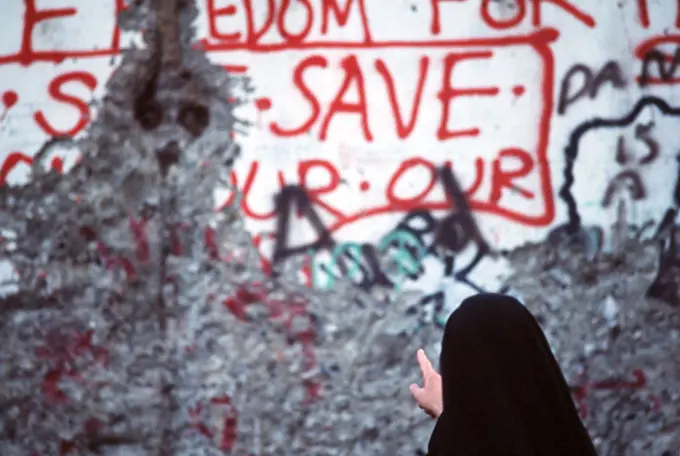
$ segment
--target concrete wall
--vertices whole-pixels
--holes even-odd
[[[576,376],[585,355],[602,358],[600,376],[628,378],[635,369],[659,368],[646,374],[651,391],[639,393],[663,404],[645,411],[677,418],[678,381],[675,315],[668,310],[680,301],[674,245],[659,264],[659,251],[643,242],[673,226],[674,210],[680,202],[678,117],[680,113],[680,6],[664,1],[591,2],[584,0],[447,1],[443,0],[362,0],[239,1],[201,0],[196,25],[198,39],[212,61],[236,77],[237,114],[250,125],[234,134],[243,151],[231,173],[233,189],[217,189],[217,205],[237,204],[260,253],[264,269],[295,256],[304,261],[299,280],[325,290],[343,289],[346,279],[377,296],[423,304],[440,301],[447,307],[435,319],[441,322],[460,299],[479,290],[514,292],[543,319],[567,372]],[[0,88],[4,108],[0,123],[0,181],[11,184],[27,181],[32,156],[51,135],[83,135],[123,50],[138,41],[138,35],[117,30],[116,17],[125,2],[73,0],[7,0],[3,10],[0,50]],[[285,230],[277,230],[276,195],[282,203],[294,201],[295,192],[280,192],[285,185],[303,186],[310,204],[305,217],[293,216]],[[63,150],[50,159],[51,166],[65,170],[77,160],[76,152]],[[612,349],[610,329],[641,335]],[[636,345],[651,359],[613,355]],[[655,440],[654,451],[680,445],[677,440]],[[457,186],[465,192],[470,211],[460,204]],[[656,430],[672,437],[679,433],[665,424]],[[661,314],[656,324],[639,317]],[[275,257],[275,241],[286,239]],[[656,301],[644,298],[652,287]]]
[[[677,8],[651,0],[613,5],[541,1],[493,2],[406,1],[393,3],[348,1],[285,2],[270,10],[265,2],[202,2],[196,29],[211,59],[236,75],[245,74],[253,89],[238,112],[253,124],[237,136],[245,152],[232,171],[233,183],[242,192],[241,209],[265,258],[270,259],[275,222],[272,199],[284,183],[306,185],[324,225],[332,232],[339,253],[365,242],[379,247],[391,241],[418,245],[415,253],[399,247],[388,255],[402,266],[390,277],[395,286],[430,291],[446,280],[440,262],[423,253],[430,244],[427,231],[418,236],[398,225],[412,209],[427,210],[437,220],[450,206],[432,168],[450,165],[469,198],[482,236],[493,249],[509,250],[529,242],[541,242],[552,229],[566,222],[601,227],[604,237],[595,241],[600,249],[611,247],[610,227],[616,220],[620,200],[626,202],[628,221],[648,237],[674,202],[678,147],[674,57]],[[135,41],[115,27],[116,2],[8,2],[2,53],[2,181],[25,181],[31,156],[49,135],[82,133],[95,109],[87,104],[101,97],[106,79],[114,69],[119,51]],[[503,262],[484,258],[467,277],[483,289],[497,289],[509,270]],[[326,250],[313,253],[313,281],[320,287],[334,287],[334,281],[323,270],[336,268],[340,255]],[[303,220],[291,225],[290,242],[304,245],[318,236]],[[415,282],[404,273],[417,265],[426,269]],[[53,165],[68,167],[75,157],[69,154],[54,159]],[[466,264],[467,246],[456,252],[456,268]],[[218,196],[223,204],[232,197],[226,191]],[[39,13],[48,8],[55,12],[47,19]],[[362,280],[357,269],[351,279]]]

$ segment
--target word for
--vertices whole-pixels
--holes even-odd
[[[595,21],[591,16],[577,8],[567,0],[514,0],[515,14],[512,18],[497,19],[492,16],[491,11],[491,7],[495,2],[492,0],[482,0],[480,6],[480,15],[484,23],[490,27],[497,30],[511,29],[522,25],[527,15],[528,5],[532,6],[532,26],[539,27],[543,25],[542,18],[542,8],[544,3],[549,3],[591,28],[595,27]],[[443,3],[452,3],[459,2],[459,0],[430,0],[432,5],[433,10],[431,26],[431,31],[434,35],[441,33],[439,5]]]
[[[330,262],[312,270],[322,269],[326,276],[323,282],[314,276],[314,284],[322,283],[327,287],[333,284],[339,275],[349,279],[359,287],[366,289],[376,285],[396,286],[406,277],[414,279],[423,272],[419,262],[428,254],[441,254],[446,257],[447,275],[453,274],[455,256],[473,243],[477,246],[476,254],[469,264],[455,272],[454,279],[467,283],[467,276],[490,250],[482,236],[474,219],[464,192],[448,167],[437,168],[437,176],[445,191],[449,208],[455,208],[441,220],[437,220],[426,210],[415,210],[406,215],[390,234],[383,238],[378,248],[369,244],[339,244],[333,239],[330,231],[323,223],[303,188],[288,186],[277,197],[276,205],[277,219],[276,239],[272,261],[274,266],[288,257],[312,252],[316,253],[323,250],[332,252]],[[290,216],[294,208],[307,219],[317,234],[317,240],[309,244],[295,247],[288,247],[290,231]],[[390,278],[380,265],[378,250],[384,251],[395,250],[394,259],[399,269],[398,278]]]
[[[618,63],[614,61],[608,61],[600,70],[596,72],[584,64],[576,64],[569,69],[562,79],[558,100],[557,112],[561,115],[565,113],[568,107],[584,97],[595,99],[603,85],[610,83],[613,88],[622,89],[626,87],[626,80]],[[581,80],[580,88],[572,89],[573,80]]]
[[[321,0],[316,2],[309,0],[293,0],[258,2],[247,0],[232,1],[225,5],[217,6],[216,0],[206,0],[206,10],[208,35],[203,41],[205,48],[209,50],[223,50],[241,48],[254,50],[258,49],[314,47],[319,43],[310,42],[309,36],[327,36],[332,27],[342,28],[354,23],[360,24],[361,34],[353,42],[359,42],[369,46],[379,42],[373,39],[369,18],[373,16],[368,13],[365,0]],[[479,16],[485,25],[494,30],[505,30],[522,27],[531,8],[531,24],[535,27],[543,27],[542,13],[544,5],[548,4],[559,9],[588,27],[595,27],[595,20],[588,14],[577,8],[567,0],[515,0],[515,15],[510,18],[497,18],[494,14],[495,1],[483,0],[479,4]],[[457,4],[468,0],[430,0],[431,18],[429,31],[432,36],[438,36],[442,30],[442,19],[449,17],[461,17],[455,10]],[[280,43],[262,42],[262,38],[273,31],[280,37]],[[230,28],[221,28],[219,23],[226,21],[233,24],[238,16],[242,19],[240,27]],[[295,14],[296,19],[302,16],[301,24],[291,27],[288,22],[288,14]],[[263,25],[256,24],[255,17],[265,17]]]
[[[315,159],[303,160],[298,163],[296,180],[305,191],[305,198],[334,218],[334,222],[327,228],[333,232],[347,225],[375,215],[398,212],[406,212],[416,209],[439,210],[447,210],[450,206],[449,202],[433,200],[429,195],[433,192],[437,179],[436,165],[423,157],[414,157],[405,160],[392,172],[384,192],[386,202],[372,208],[366,208],[354,213],[347,213],[324,200],[342,185],[342,178],[337,168],[327,160]],[[533,191],[515,182],[515,181],[527,176],[534,170],[534,161],[528,152],[521,149],[504,149],[490,164],[480,157],[475,160],[476,174],[472,184],[465,191],[470,201],[470,206],[475,210],[496,214],[529,226],[545,226],[553,220],[554,208],[550,187],[543,191],[545,211],[540,217],[519,212],[515,209],[500,206],[500,199],[505,191],[513,191],[528,199],[534,199],[537,194]],[[231,172],[230,178],[232,186],[239,189],[241,194],[240,208],[245,216],[258,221],[273,220],[278,212],[274,209],[258,212],[252,208],[253,188],[258,175],[259,165],[258,161],[253,161],[244,180],[235,171]],[[429,179],[423,182],[423,188],[412,196],[399,195],[396,189],[409,171],[425,169],[429,171]],[[486,175],[491,179],[489,198],[482,198],[477,194]],[[308,176],[311,172],[319,176],[324,175],[323,181],[329,184],[319,187],[308,185]],[[276,177],[282,190],[290,185],[282,171],[278,171]],[[360,186],[362,191],[370,191],[370,183],[362,182]],[[235,196],[233,193],[221,206],[226,206],[234,201]],[[505,162],[513,162],[513,168],[508,167]],[[452,169],[451,162],[444,165]],[[262,179],[272,179],[268,176]]]

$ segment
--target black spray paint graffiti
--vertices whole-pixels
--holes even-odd
[[[356,286],[367,289],[377,286],[396,287],[398,281],[381,267],[380,252],[394,250],[407,253],[410,258],[418,260],[430,254],[439,258],[445,263],[445,275],[478,291],[485,291],[467,277],[486,255],[490,254],[490,248],[478,228],[464,193],[449,167],[442,167],[437,170],[438,178],[452,207],[452,211],[438,220],[427,210],[414,210],[405,215],[392,231],[384,237],[379,249],[370,244],[341,244],[335,241],[312,204],[304,189],[298,186],[288,186],[276,197],[275,204],[277,216],[276,238],[272,263],[276,274],[278,264],[292,256],[318,252],[323,250],[333,253],[332,265],[322,265],[326,274],[352,278]],[[317,236],[315,242],[289,248],[290,217],[294,209],[310,223]],[[463,265],[455,264],[459,253],[471,247],[475,249],[471,260]],[[443,292],[423,297],[422,304],[434,302],[438,308],[443,304]],[[424,272],[422,268],[411,268],[406,270],[409,279],[415,279]],[[414,242],[405,241],[406,237]]]
[[[560,189],[559,195],[566,204],[568,212],[567,232],[574,235],[578,233],[581,227],[581,220],[576,201],[571,191],[574,181],[574,167],[578,158],[580,141],[589,132],[602,129],[623,128],[633,125],[642,110],[649,106],[654,106],[667,116],[680,117],[680,108],[671,107],[662,99],[651,96],[647,96],[638,101],[631,111],[621,118],[608,119],[596,118],[585,122],[576,127],[570,136],[565,152],[564,183]],[[639,139],[648,144],[644,138],[645,134],[643,125],[642,130],[637,132]]]
[[[680,117],[680,108],[672,107],[659,98],[648,96],[641,99],[628,114],[620,118],[610,119],[595,118],[580,125],[572,132],[565,153],[564,183],[559,192],[568,209],[568,223],[553,230],[554,237],[570,237],[577,241],[582,238],[583,229],[576,201],[571,191],[574,181],[574,167],[579,154],[580,140],[589,132],[600,129],[621,128],[632,126],[644,108],[654,106],[667,116]],[[668,210],[660,224],[656,238],[662,242],[657,275],[648,290],[648,296],[663,300],[673,305],[680,303],[680,253],[677,248],[676,225],[675,219],[680,207],[680,152],[676,157],[678,161],[678,171],[673,196],[675,207]],[[635,126],[635,137],[647,146],[648,152],[642,157],[634,161],[626,150],[625,145],[620,139],[617,153],[617,162],[624,164],[633,162],[639,165],[647,165],[658,158],[660,145],[650,135],[653,123]],[[639,176],[628,170],[619,174],[612,182],[615,188],[623,179],[633,183],[632,192],[633,197],[645,195],[645,188]],[[611,196],[606,196],[615,191],[608,189],[602,202],[605,206],[611,202]],[[673,233],[664,237],[663,233]]]
[[[649,51],[645,56],[642,62],[642,67],[639,82],[639,86],[643,87],[649,84],[651,80],[656,79],[650,75],[650,69],[653,63],[655,65],[658,71],[658,79],[663,82],[669,82],[674,79],[676,71],[680,65],[680,46],[677,47],[671,60],[669,61],[666,54],[656,49]]]
[[[626,85],[626,80],[618,63],[614,61],[609,61],[598,71],[594,71],[585,64],[576,64],[569,69],[562,79],[558,100],[557,110],[558,114],[564,115],[568,107],[585,97],[592,99],[596,98],[600,90],[606,83],[610,83],[615,89],[623,89]],[[575,89],[571,86],[580,78],[581,79],[580,86]]]
[[[602,202],[602,207],[609,207],[617,191],[626,186],[630,191],[633,200],[640,200],[646,198],[647,194],[646,188],[639,172],[639,168],[653,163],[659,157],[660,151],[660,144],[650,135],[654,127],[654,122],[646,124],[637,124],[635,127],[635,137],[647,147],[648,151],[645,155],[637,159],[627,148],[625,140],[623,136],[619,136],[617,145],[616,158],[616,162],[625,168],[612,179],[606,189]]]

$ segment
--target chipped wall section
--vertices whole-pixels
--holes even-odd
[[[335,0],[272,2],[199,0],[198,37],[210,59],[254,89],[236,112],[251,125],[235,134],[244,151],[232,170],[232,184],[239,192],[217,189],[218,205],[238,204],[261,255],[264,271],[301,261],[300,280],[318,288],[347,293],[347,280],[369,291],[434,308],[439,323],[463,296],[479,290],[500,290],[510,284],[542,320],[574,388],[574,394],[600,447],[614,454],[657,454],[678,447],[677,318],[644,298],[645,294],[677,305],[680,273],[674,231],[677,206],[680,202],[678,152],[680,10],[667,2],[644,0],[621,2],[553,1]],[[124,1],[11,0],[5,5],[0,53],[0,90],[4,107],[0,125],[0,182],[25,183],[34,154],[49,136],[80,136],[96,112],[106,81],[117,66],[121,50],[139,40],[137,35],[118,31],[114,17],[124,9]],[[49,166],[64,170],[77,161],[76,151],[60,150],[48,159]],[[654,237],[666,239],[661,259],[654,248],[636,242]],[[388,372],[386,382],[398,386],[403,374]],[[533,241],[539,247],[516,249]]]

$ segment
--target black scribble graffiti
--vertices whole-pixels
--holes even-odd
[[[629,113],[620,118],[607,119],[597,118],[587,121],[578,126],[571,134],[565,152],[564,183],[560,189],[559,195],[566,204],[568,213],[568,220],[563,229],[569,236],[577,235],[581,228],[581,220],[576,201],[571,191],[574,181],[574,167],[579,154],[580,141],[585,134],[594,130],[613,128],[623,128],[633,124],[643,109],[649,106],[656,106],[664,115],[673,116],[680,116],[680,107],[672,107],[662,99],[651,96],[647,96],[640,99]],[[638,138],[649,145],[646,127],[642,127],[636,131]],[[651,148],[646,157],[654,156]],[[680,180],[676,184],[676,190],[680,184]],[[675,191],[680,194],[680,189]]]
[[[326,227],[303,187],[295,185],[290,185],[283,188],[275,199],[275,210],[277,215],[275,244],[272,259],[272,272],[275,277],[279,274],[278,267],[285,259],[295,256],[324,250],[329,251],[335,251],[338,245]],[[363,243],[359,259],[355,251],[343,250],[341,255],[337,255],[336,262],[342,276],[346,276],[352,267],[360,269],[362,279],[356,285],[363,289],[367,289],[375,285],[394,286],[380,268],[378,254],[373,245]],[[317,236],[315,241],[305,244],[291,247],[289,240],[290,227],[291,223],[290,216],[294,211],[308,221],[314,230]],[[325,272],[330,274],[330,270]]]
[[[676,48],[676,49],[672,59],[668,59],[666,54],[656,49],[650,51],[643,57],[641,73],[639,80],[639,84],[642,88],[649,84],[651,80],[656,78],[650,76],[650,68],[654,63],[658,71],[658,79],[664,82],[670,82],[674,77],[680,63],[680,46]]]
[[[623,188],[628,189],[633,200],[641,200],[647,197],[647,192],[642,178],[639,173],[639,167],[651,164],[657,159],[660,154],[660,144],[650,135],[654,127],[654,122],[646,124],[638,124],[635,128],[635,138],[645,144],[649,151],[643,157],[636,161],[634,155],[627,149],[625,140],[623,136],[619,136],[618,140],[615,160],[619,165],[627,167],[623,171],[619,172],[610,182],[605,191],[602,202],[602,206],[606,208],[610,206],[615,195],[619,191]]]
[[[598,71],[594,71],[585,64],[576,64],[569,69],[562,79],[558,100],[557,112],[561,115],[565,114],[568,107],[585,97],[592,99],[596,98],[600,90],[606,83],[610,83],[613,88],[620,89],[626,88],[626,80],[618,63],[614,61],[609,61]],[[582,81],[580,86],[572,92],[572,85],[575,79],[580,76]]]
[[[290,185],[283,188],[275,198],[275,210],[277,215],[276,232],[276,239],[272,261],[274,265],[291,256],[307,253],[309,249],[317,250],[335,247],[335,242],[319,216],[318,212],[314,209],[306,192],[302,187]],[[318,236],[317,240],[311,243],[294,247],[288,247],[288,243],[290,228],[290,217],[293,210],[307,219],[314,229]]]
[[[408,213],[385,238],[383,251],[391,248],[406,250],[413,259],[420,260],[422,256],[430,254],[436,255],[444,262],[446,275],[479,291],[484,291],[467,277],[490,251],[489,245],[484,239],[475,221],[464,193],[449,167],[442,167],[437,170],[438,178],[454,210],[438,221],[428,210],[414,210]],[[398,284],[381,268],[379,251],[375,246],[367,243],[361,244],[356,248],[344,248],[335,241],[311,202],[304,188],[297,186],[287,186],[275,198],[275,208],[277,216],[276,237],[272,262],[275,275],[280,263],[290,257],[324,250],[334,253],[333,258],[341,276],[346,276],[349,271],[359,272],[360,280],[353,282],[357,286],[366,290],[376,286],[394,287]],[[316,240],[310,243],[291,247],[289,242],[290,216],[294,209],[308,221],[317,235]],[[476,248],[474,256],[469,263],[457,269],[456,256],[471,245]],[[417,241],[418,245],[408,244],[391,233],[409,233]],[[405,273],[409,279],[416,279],[424,272],[421,265]],[[322,265],[323,272],[337,278],[327,266]]]
[[[460,252],[472,242],[477,248],[477,254],[470,264],[457,274],[461,276],[467,276],[490,251],[490,247],[484,238],[473,216],[465,194],[449,168],[440,168],[439,175],[449,202],[454,204],[456,210],[443,218],[439,224],[435,244],[445,247],[455,253]]]
[[[468,285],[478,291],[483,291],[480,287],[470,281],[468,276],[484,258],[489,254],[491,249],[479,230],[463,191],[449,168],[443,167],[438,170],[439,179],[443,186],[448,199],[455,209],[440,220],[436,219],[429,211],[417,210],[411,212],[395,227],[395,231],[409,232],[420,241],[421,245],[428,254],[433,254],[441,258],[445,265],[445,274],[452,277],[457,281]],[[471,246],[475,248],[475,254],[471,261],[459,270],[456,266],[456,259],[466,248]],[[428,236],[432,236],[432,242],[427,241]],[[420,223],[414,224],[414,220]]]
[[[620,172],[613,178],[607,188],[606,188],[602,202],[603,207],[608,208],[611,204],[615,194],[623,187],[627,188],[629,190],[633,200],[641,200],[647,197],[643,182],[637,171],[628,169]]]
[[[649,151],[646,155],[639,160],[637,164],[642,165],[650,164],[657,159],[660,153],[660,146],[657,140],[652,137],[651,132],[655,126],[654,121],[647,124],[637,124],[635,128],[635,137],[642,142],[648,147]],[[616,158],[617,163],[621,165],[627,165],[633,162],[635,157],[627,150],[625,140],[621,135],[618,140]]]
[[[431,322],[442,328],[445,326],[445,322],[438,318],[444,312],[446,304],[446,297],[444,291],[439,291],[425,295],[412,305],[408,307],[407,312],[408,315],[418,315],[418,323],[421,325],[425,325]]]
[[[636,125],[635,130],[635,137],[646,145],[649,150],[648,154],[641,158],[638,164],[641,165],[646,165],[651,163],[659,157],[660,153],[660,144],[652,137],[651,132],[655,126],[655,122],[648,122],[650,123]]]

